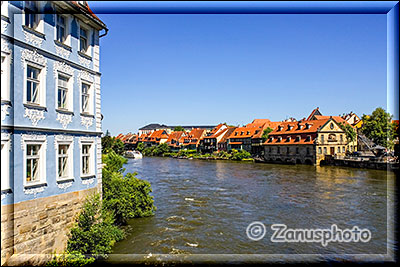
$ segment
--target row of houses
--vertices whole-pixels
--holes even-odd
[[[298,120],[291,118],[283,121],[275,122],[268,119],[255,119],[250,123],[241,127],[230,126],[224,123],[212,127],[208,126],[204,127],[199,126],[193,127],[188,131],[174,131],[169,127],[164,125],[160,130],[160,124],[151,124],[139,129],[139,134],[119,134],[116,138],[121,140],[125,143],[126,149],[135,149],[138,143],[142,143],[147,147],[153,146],[165,143],[174,151],[182,149],[194,149],[202,153],[209,153],[220,151],[244,150],[249,152],[254,156],[262,157],[265,161],[276,162],[286,162],[317,165],[328,156],[343,156],[347,153],[357,151],[357,138],[352,141],[348,139],[340,124],[349,124],[355,131],[361,124],[361,119],[354,113],[345,114],[341,116],[323,116],[317,106],[308,117]],[[266,128],[270,131],[267,138],[263,135]]]

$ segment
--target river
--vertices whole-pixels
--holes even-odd
[[[385,254],[387,250],[387,239],[393,247],[393,239],[387,236],[387,203],[393,204],[393,192],[392,185],[395,179],[394,173],[387,171],[326,166],[320,167],[301,165],[283,165],[221,161],[192,160],[152,157],[146,157],[142,159],[130,159],[125,166],[127,172],[138,172],[137,177],[151,182],[156,208],[155,216],[130,220],[127,228],[127,238],[115,245],[109,261],[132,259],[132,255],[141,254],[151,255],[158,254],[271,254]],[[333,223],[341,229],[357,227],[370,230],[371,238],[368,242],[331,242],[326,247],[317,242],[303,243],[275,243],[270,240],[273,232],[271,228],[271,224],[285,224],[289,228],[330,228]],[[245,229],[254,221],[262,222],[266,227],[266,234],[260,241],[249,240]]]

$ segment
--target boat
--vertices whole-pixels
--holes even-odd
[[[138,151],[127,151],[126,150],[125,155],[127,158],[131,158],[138,159],[143,157],[141,153]]]

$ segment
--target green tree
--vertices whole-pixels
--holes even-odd
[[[393,142],[395,134],[395,130],[396,124],[391,122],[392,116],[382,108],[378,107],[373,111],[371,115],[362,115],[363,125],[361,131],[367,137],[377,144],[391,149],[395,146]]]
[[[349,124],[345,123],[343,123],[339,122],[338,124],[341,129],[345,131],[346,137],[348,141],[348,142],[352,142],[356,140],[356,135],[357,135],[353,128]]]
[[[270,134],[273,130],[273,129],[269,127],[265,129],[264,129],[262,137],[264,140],[268,139],[269,135],[269,132]]]
[[[145,148],[144,144],[141,142],[137,144],[136,150],[140,152],[142,152]]]
[[[72,254],[88,254],[96,256],[104,256],[112,251],[112,247],[116,241],[121,241],[124,237],[124,232],[114,225],[114,218],[112,212],[108,211],[104,209],[99,194],[95,194],[88,197],[78,218],[78,222],[71,230],[69,239],[67,243],[67,253]]]
[[[119,225],[126,224],[127,220],[132,218],[149,216],[153,215],[156,209],[153,203],[153,198],[150,194],[151,190],[150,182],[136,178],[136,173],[129,173],[123,176],[124,169],[123,166],[127,161],[124,157],[120,156],[113,152],[110,152],[104,159],[105,166],[103,169],[103,179],[102,183],[103,187],[103,201],[105,209],[112,211],[115,217],[115,223]]]
[[[112,151],[116,152],[117,154],[122,155],[124,152],[124,144],[121,140],[114,137],[109,136],[105,136],[103,137],[102,138],[102,153],[108,153]]]
[[[175,127],[173,131],[185,131],[185,130],[182,126],[179,126]]]

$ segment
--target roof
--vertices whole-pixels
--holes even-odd
[[[243,143],[241,142],[231,142],[228,144],[232,145],[236,145],[237,144],[238,145]]]
[[[291,144],[313,144],[316,134],[319,130],[324,125],[331,120],[334,120],[337,124],[338,122],[333,118],[330,117],[326,119],[313,120],[309,121],[297,122],[281,122],[276,129],[273,130],[269,135],[270,138],[263,144],[267,145],[280,144],[284,145]],[[311,138],[308,142],[304,135],[310,136]],[[296,141],[297,136],[301,137],[300,141]],[[308,130],[306,127],[307,123],[309,126]],[[279,137],[283,138],[279,141]],[[301,128],[298,128],[300,124]],[[288,136],[291,139],[287,139]]]
[[[206,130],[204,129],[200,129],[196,128],[198,129],[192,129],[189,133],[184,139],[184,141],[185,145],[192,144],[198,144],[200,140],[200,139],[204,134]]]
[[[146,141],[150,141],[148,142],[155,141],[160,141],[162,139],[168,139],[169,136],[165,130],[161,129],[162,130],[157,130],[151,133],[146,139]]]
[[[89,18],[98,25],[102,28],[108,31],[106,24],[98,18],[90,8],[87,2],[88,1],[62,1],[64,2],[75,8],[75,9]],[[56,2],[58,1],[53,1]]]
[[[184,136],[185,132],[183,131],[174,131],[176,132],[172,132],[169,136],[167,141],[165,142],[169,143],[173,141],[171,140],[179,141],[183,135],[184,137],[185,135]]]
[[[243,127],[238,127],[233,131],[229,137],[230,138],[251,138],[253,135],[263,131],[263,129],[261,128],[251,127],[253,128]]]
[[[232,133],[233,132],[235,131],[236,127],[229,127],[222,138],[221,137],[220,143],[225,143],[226,141]]]
[[[315,115],[314,118],[314,120],[325,120],[331,118],[333,118],[337,123],[341,122],[339,123],[346,123],[350,125],[350,123],[349,123],[344,119],[340,116],[329,116]]]
[[[311,118],[315,115],[321,115],[323,114],[319,111],[319,107],[318,107],[316,108],[315,108],[307,118],[306,120],[311,120]]]
[[[166,125],[162,125],[155,123],[151,123],[153,124],[149,124],[143,127],[139,128],[139,130],[150,130],[162,129],[166,129],[170,128]]]

